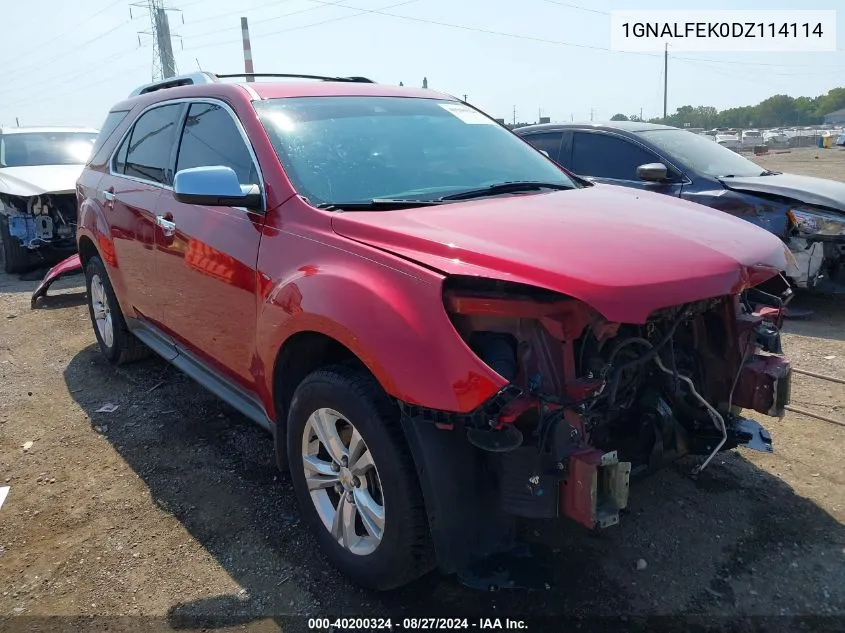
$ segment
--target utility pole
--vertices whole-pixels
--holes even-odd
[[[668,43],[665,44],[664,63],[664,83],[663,116],[663,121],[665,124],[667,117],[667,106],[668,84]]]
[[[251,45],[249,32],[248,21],[248,17],[241,17],[241,24],[243,43],[244,64],[245,72],[248,76],[246,78],[246,82],[253,82],[255,78],[248,75],[254,74],[254,69],[251,49]]]
[[[17,117],[15,118],[16,122],[16,127],[20,127],[19,118]]]
[[[591,107],[590,112],[590,121],[593,122],[594,120],[594,108]]]
[[[463,97],[463,101],[466,102],[467,100],[467,94],[464,94]]]
[[[148,10],[151,26],[150,30],[141,32],[146,35],[150,35],[153,42],[153,79],[158,80],[175,76],[177,72],[176,64],[173,53],[172,37],[180,37],[172,34],[168,17],[168,11],[174,11],[179,10],[165,6],[165,0],[147,0],[143,2],[138,2],[130,5],[130,17],[131,15],[131,6],[139,7]]]
[[[515,104],[513,107],[513,124],[516,125],[516,120],[517,112]]]

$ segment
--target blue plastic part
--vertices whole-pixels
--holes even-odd
[[[37,238],[36,230],[35,217],[30,215],[13,215],[8,217],[8,222],[10,235],[19,239],[24,245],[28,244],[33,240]]]

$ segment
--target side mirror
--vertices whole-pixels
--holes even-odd
[[[177,172],[174,179],[174,198],[182,203],[210,206],[243,207],[254,209],[261,208],[262,200],[260,188],[256,185],[242,186],[235,172],[231,168],[223,166],[209,166],[185,169]]]
[[[662,163],[650,163],[648,164],[644,164],[637,167],[637,177],[642,180],[650,182],[659,182],[666,181],[668,176],[668,168]]]

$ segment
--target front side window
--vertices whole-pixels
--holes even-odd
[[[242,185],[258,184],[257,173],[251,156],[241,134],[230,114],[221,105],[206,103],[194,103],[190,107],[182,135],[176,167],[177,172],[188,168],[210,166],[222,166],[229,167],[235,171]]]
[[[499,184],[525,181],[552,183],[561,187],[579,187],[566,174],[527,144],[483,114],[455,101],[419,98],[354,96],[350,97],[315,97],[274,99],[258,102],[254,105],[287,174],[300,194],[314,204],[365,201],[380,199],[427,200]]]
[[[658,129],[638,133],[643,137],[668,155],[675,158],[682,164],[699,173],[718,178],[734,176],[738,177],[759,176],[767,173],[761,167],[726,147],[707,138],[678,129]],[[730,138],[736,141],[736,137],[724,137],[720,135],[716,139]]]
[[[125,151],[125,162],[122,173],[129,176],[164,184],[172,183],[171,160],[179,123],[179,116],[182,110],[182,104],[171,104],[149,110],[140,116],[136,122],[126,144],[118,153],[116,162],[120,165],[121,153]]]
[[[571,171],[581,176],[633,181],[638,180],[637,166],[661,161],[656,155],[623,138],[607,134],[594,132],[574,132],[573,137],[573,147]]]
[[[90,156],[97,136],[97,132],[61,132],[15,132],[0,136],[0,168],[13,167],[58,165],[84,165]]]

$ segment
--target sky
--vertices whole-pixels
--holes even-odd
[[[541,115],[556,121],[608,119],[617,112],[655,117],[663,114],[663,54],[610,52],[610,10],[639,9],[836,9],[841,0],[817,0],[807,7],[795,0],[518,0],[243,0],[167,0],[178,73],[206,70],[222,73],[243,71],[240,16],[249,17],[255,71],[331,75],[364,75],[378,82],[419,86],[425,76],[431,88],[462,97],[494,117],[533,123]],[[110,107],[153,76],[149,13],[128,0],[29,0],[22,2],[5,1],[3,9],[4,42],[0,50],[0,125],[100,125]],[[845,84],[845,9],[837,14],[838,51],[823,53],[673,53],[669,55],[668,111],[684,105],[711,105],[720,109],[755,104],[770,95],[815,96]]]

